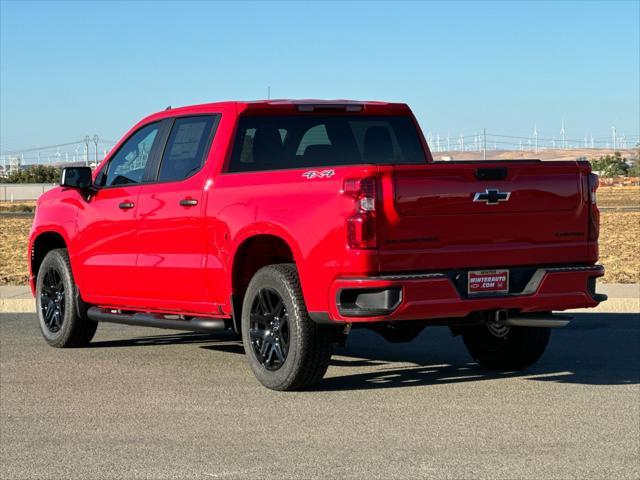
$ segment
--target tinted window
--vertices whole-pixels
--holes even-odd
[[[158,181],[177,181],[187,178],[199,170],[203,163],[205,153],[210,142],[212,129],[217,118],[213,116],[199,116],[175,119],[162,159]]]
[[[325,124],[319,124],[312,127],[305,132],[300,141],[295,155],[304,156],[307,146],[322,145],[331,145],[331,141],[329,140]]]
[[[141,183],[146,166],[155,140],[160,128],[160,123],[154,123],[146,126],[136,132],[133,136],[129,138],[112,158],[108,163],[106,175],[101,176],[102,181],[100,183],[105,186],[111,186]]]
[[[426,164],[426,158],[411,118],[399,116],[326,115],[284,116],[247,116],[240,119],[229,171],[233,172],[362,164]]]

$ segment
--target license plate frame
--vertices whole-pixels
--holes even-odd
[[[468,296],[497,295],[503,295],[509,292],[509,269],[486,269],[484,270],[477,270],[469,271],[467,275],[467,292]]]

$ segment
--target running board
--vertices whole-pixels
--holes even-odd
[[[193,317],[189,319],[170,319],[163,315],[159,314],[144,313],[140,312],[124,313],[118,310],[108,310],[95,307],[90,307],[86,315],[92,320],[99,322],[106,322],[149,327],[198,332],[214,332],[226,330],[226,325],[224,319],[219,319],[203,317]]]
[[[505,325],[523,327],[536,327],[555,328],[567,326],[573,317],[566,315],[553,315],[547,314],[539,315],[534,314],[530,315],[518,315],[502,317],[496,314],[496,322]]]

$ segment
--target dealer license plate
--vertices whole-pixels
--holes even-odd
[[[468,276],[468,295],[472,295],[498,293],[508,293],[509,289],[509,270],[505,269],[499,270],[489,270],[469,271]]]

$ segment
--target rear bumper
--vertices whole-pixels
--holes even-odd
[[[475,312],[505,309],[526,313],[594,307],[607,298],[595,293],[595,279],[604,275],[604,266],[588,266],[547,267],[537,269],[520,292],[479,297],[467,297],[465,293],[461,294],[447,274],[433,273],[406,275],[393,275],[363,278],[339,278],[332,284],[329,294],[329,315],[316,312],[310,314],[317,321],[347,322],[351,323],[362,322],[422,320],[465,317]],[[357,302],[352,302],[348,305],[341,304],[341,299],[354,298],[353,292],[361,289],[366,293],[367,303],[363,308],[357,308]]]

